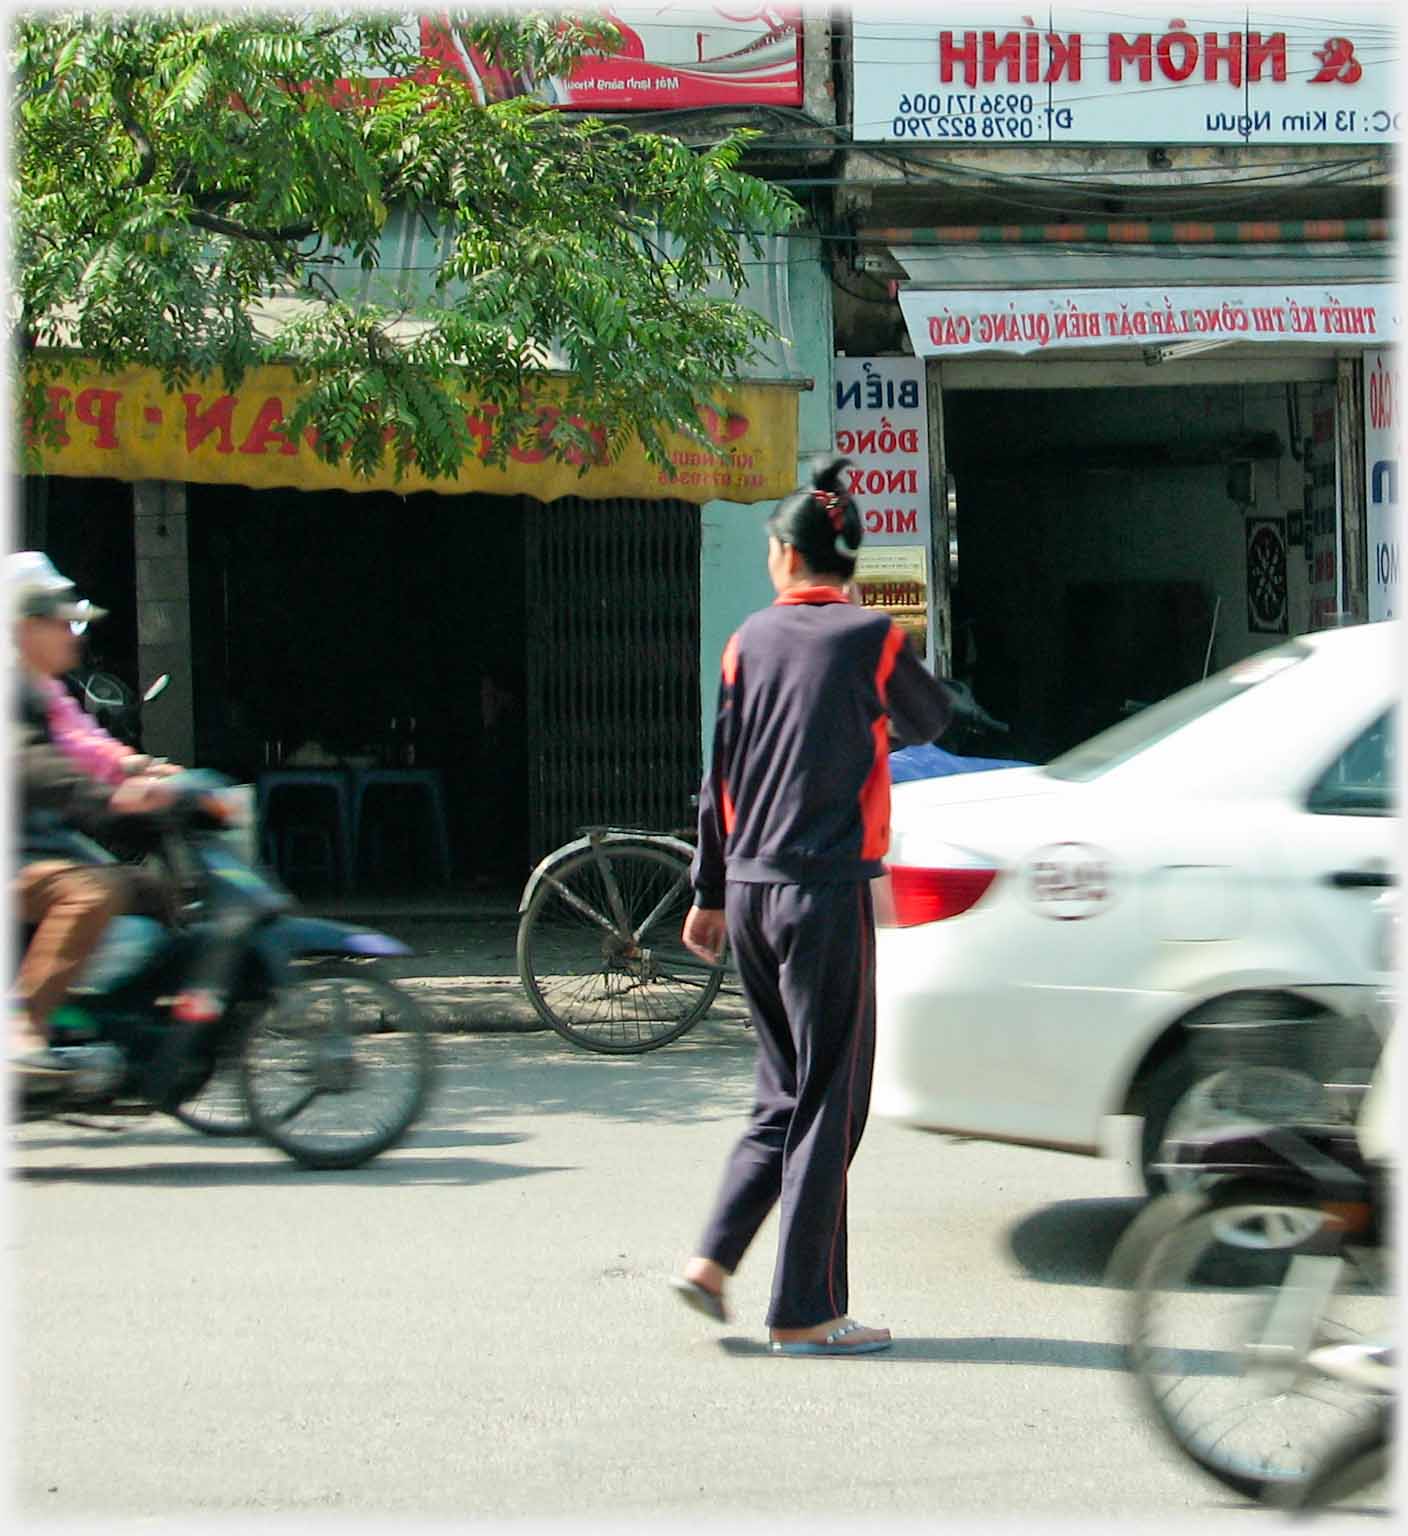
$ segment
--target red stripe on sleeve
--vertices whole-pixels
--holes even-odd
[[[861,859],[880,859],[888,852],[890,833],[891,783],[889,765],[888,718],[883,715],[873,724],[874,755],[871,769],[861,790],[860,809],[862,824]],[[875,681],[882,707],[886,703],[888,683],[901,647],[906,643],[904,633],[892,621],[876,668]]]
[[[736,681],[738,666],[738,636],[736,631],[730,638],[725,648],[722,659],[722,677],[725,684],[732,687]]]

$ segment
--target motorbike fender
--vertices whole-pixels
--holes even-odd
[[[304,916],[286,916],[260,927],[252,937],[252,945],[271,978],[281,977],[292,960],[315,956],[338,956],[369,959],[406,956],[414,952],[409,946],[384,933],[331,920]]]
[[[603,846],[640,844],[644,843],[668,848],[680,854],[687,863],[692,861],[695,851],[693,845],[677,837],[651,833],[621,831],[603,834],[596,837],[582,836],[554,850],[543,858],[532,872],[525,886],[518,907],[520,913],[525,911],[546,875],[557,863],[580,851],[591,847],[594,841]]]

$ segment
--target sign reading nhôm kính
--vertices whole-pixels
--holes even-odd
[[[974,143],[996,147],[1005,143],[1306,144],[1391,143],[1400,140],[1402,115],[1396,96],[1398,47],[1394,6],[1337,0],[1306,8],[1212,0],[1191,10],[1138,0],[1107,6],[1054,4],[1045,7],[960,0],[937,8],[865,9],[853,19],[855,141]]]

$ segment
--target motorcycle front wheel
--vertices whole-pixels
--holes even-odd
[[[364,961],[295,962],[289,980],[251,1022],[242,1050],[241,1079],[250,1117],[257,1132],[303,1166],[316,1169],[345,1169],[360,1165],[396,1144],[415,1122],[425,1102],[433,1075],[433,1046],[427,1014],[406,993],[375,973]]]
[[[1130,1359],[1141,1395],[1170,1440],[1195,1464],[1225,1486],[1253,1499],[1282,1498],[1309,1475],[1327,1449],[1372,1413],[1377,1399],[1319,1372],[1307,1358],[1315,1348],[1336,1343],[1360,1343],[1386,1337],[1394,1318],[1394,1298],[1376,1251],[1327,1240],[1327,1214],[1314,1206],[1297,1204],[1283,1191],[1231,1185],[1193,1202],[1186,1218],[1153,1239],[1137,1270]]]

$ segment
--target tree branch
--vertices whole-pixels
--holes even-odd
[[[309,221],[273,228],[263,228],[245,225],[193,209],[187,216],[189,222],[194,226],[234,238],[273,244],[280,244],[307,238],[318,231],[317,225]]]
[[[118,190],[136,190],[148,184],[154,175],[157,162],[156,152],[150,140],[136,120],[129,94],[130,81],[125,75],[115,75],[112,93],[117,120],[131,140],[139,156],[139,166],[135,175]]]

